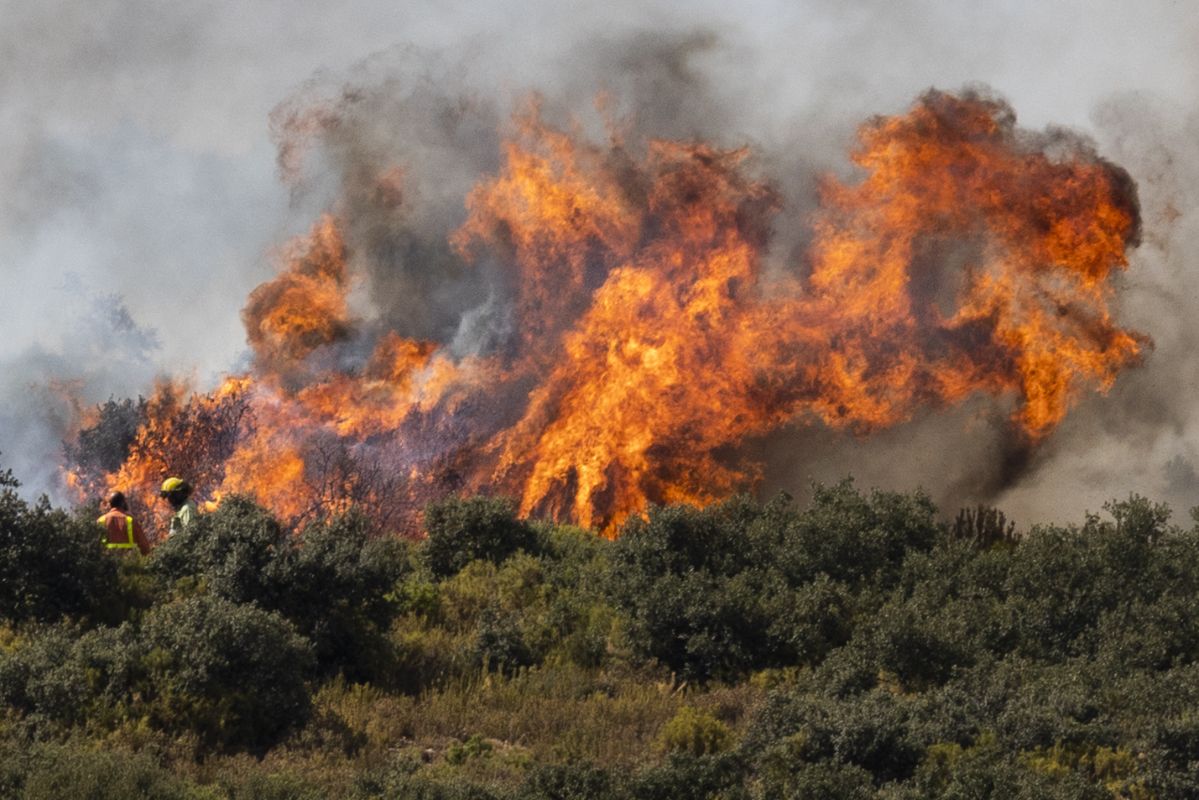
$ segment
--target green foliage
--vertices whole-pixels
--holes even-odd
[[[263,603],[271,600],[277,588],[270,567],[280,552],[286,549],[291,536],[270,513],[247,498],[236,496],[225,499],[214,513],[200,515],[194,523],[161,544],[153,551],[151,564],[154,571],[168,581],[178,581],[185,578],[200,579],[208,591],[235,603],[254,602]]]
[[[505,616],[489,608],[481,615],[476,636],[475,653],[475,660],[489,668],[510,672],[521,667],[531,665],[534,661],[533,654],[524,639],[517,619],[511,616]]]
[[[479,559],[498,564],[518,550],[533,550],[538,542],[531,525],[517,519],[513,502],[504,498],[476,497],[467,499],[452,498],[431,504],[425,511],[425,525],[428,536],[423,552],[430,570],[438,579],[452,576],[472,561]]]
[[[773,694],[751,726],[747,736],[747,749],[756,755],[762,768],[776,785],[789,786],[795,778],[794,770],[807,764],[826,762],[851,765],[869,774],[876,783],[899,780],[910,777],[921,759],[921,746],[913,728],[914,707],[910,701],[881,688],[852,697],[843,698],[801,689]]]
[[[378,770],[361,776],[348,797],[354,800],[379,800],[394,798],[406,800],[501,800],[502,795],[469,780],[451,779],[441,779],[402,769]]]
[[[207,745],[266,749],[308,718],[311,706],[304,677],[312,662],[310,646],[284,618],[251,605],[238,605],[213,596],[202,596],[158,607],[146,616],[143,629],[146,674],[141,686],[155,724],[169,730],[193,730]]]
[[[286,530],[266,511],[246,498],[230,497],[213,513],[200,516],[196,523],[155,549],[151,562],[153,571],[168,581],[200,584],[209,593],[235,603],[253,603],[286,616],[315,646],[316,664],[324,674],[344,671],[353,679],[376,677],[385,669],[390,657],[384,635],[398,609],[394,594],[395,586],[407,569],[407,553],[402,541],[371,537],[369,523],[360,515],[350,514],[315,523],[296,536]]]
[[[818,487],[812,506],[800,513],[785,496],[763,507],[741,498],[703,509],[676,507],[650,509],[647,519],[633,518],[625,527],[612,550],[613,597],[630,618],[629,635],[637,651],[690,678],[733,678],[752,670],[798,663],[814,664],[849,638],[855,611],[850,593],[868,583],[888,589],[898,578],[907,555],[929,550],[940,536],[934,509],[926,497],[879,493],[864,497],[847,482],[831,488]]]
[[[390,664],[385,634],[398,610],[393,591],[407,570],[407,548],[397,539],[371,537],[369,521],[357,514],[347,514],[309,526],[301,535],[277,552],[267,571],[275,592],[260,604],[285,616],[313,643],[318,666],[327,673],[341,669],[353,681],[380,677]]]
[[[0,792],[5,797],[20,797],[26,800],[62,800],[66,798],[93,800],[128,800],[135,797],[145,800],[199,800],[212,796],[155,763],[147,754],[137,754],[119,750],[97,750],[85,746],[45,744],[34,747],[17,777],[9,787],[12,793]],[[6,788],[0,782],[0,790]]]
[[[746,772],[744,762],[735,754],[725,754],[712,756],[693,756],[675,752],[663,764],[645,769],[635,776],[631,782],[629,795],[635,800],[711,800],[716,797],[728,800],[747,800],[748,794],[745,785]]]
[[[15,478],[0,482],[0,619],[15,623],[32,620],[55,621],[64,616],[102,619],[111,616],[117,595],[116,564],[100,545],[98,530],[93,518],[75,517],[51,508],[45,498],[31,505],[17,495]]]
[[[784,800],[807,800],[812,797],[824,800],[872,800],[877,797],[874,782],[870,773],[857,765],[832,761],[823,761],[815,763],[798,763],[785,773],[770,774],[764,782],[762,796]]]
[[[772,565],[759,563],[753,526],[764,514],[746,501],[737,500],[703,510],[686,507],[653,508],[645,521],[635,517],[624,527],[612,553],[612,595],[630,620],[629,637],[640,656],[655,658],[687,678],[734,675],[740,670],[771,665],[780,661],[779,642],[770,636],[776,604],[787,581]]]
[[[260,772],[251,774],[241,781],[228,786],[228,800],[325,800],[329,793],[323,786],[315,785],[301,776],[285,772]]]
[[[731,747],[733,740],[732,733],[726,725],[712,715],[689,706],[684,706],[664,727],[659,738],[660,745],[665,751],[686,753],[696,756],[712,755],[727,751]]]
[[[97,547],[90,521],[16,499],[10,474],[0,472],[0,594],[0,796],[442,798],[446,800],[652,800],[802,798],[1150,798],[1199,797],[1199,532],[1171,526],[1168,509],[1133,495],[1072,527],[1046,526],[1018,532],[995,509],[979,509],[943,526],[923,494],[861,493],[848,483],[818,488],[806,507],[783,497],[763,505],[742,497],[704,509],[667,506],[629,523],[614,543],[568,526],[520,522],[505,500],[450,500],[429,509],[429,540],[408,544],[369,535],[371,522],[350,514],[291,532],[249,501],[233,498],[144,561],[111,559]]]
[[[622,800],[627,796],[609,772],[590,764],[565,764],[539,765],[533,769],[519,793],[519,800]]]
[[[472,758],[484,758],[490,756],[494,748],[492,744],[478,734],[474,734],[463,742],[453,745],[446,751],[445,758],[451,764],[461,764]]]
[[[19,647],[0,655],[0,700],[4,705],[31,715],[34,720],[67,725],[78,724],[89,720],[111,722],[124,704],[140,670],[138,647],[131,629],[127,625],[117,629],[102,628],[84,633],[71,623],[54,627],[32,630]]]
[[[891,586],[897,580],[902,563],[910,553],[927,551],[941,538],[941,529],[936,518],[936,510],[927,496],[921,493],[907,494],[875,491],[866,496],[856,490],[850,480],[830,487],[817,486],[810,506],[791,521],[777,556],[787,559],[789,573],[810,580],[821,574],[856,586],[869,581],[880,587]]]

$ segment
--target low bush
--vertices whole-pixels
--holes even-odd
[[[143,562],[113,559],[96,546],[92,521],[17,499],[6,475],[1,489],[0,608],[0,797],[441,798],[448,800],[763,800],[767,798],[1154,798],[1199,796],[1199,530],[1170,526],[1166,510],[1135,496],[1075,525],[1016,530],[992,510],[963,515],[957,527],[941,526],[923,494],[861,493],[847,483],[819,488],[804,508],[783,497],[763,505],[741,497],[702,510],[669,506],[628,522],[615,543],[568,526],[520,522],[504,500],[451,500],[429,509],[430,540],[408,544],[372,537],[365,521],[348,514],[291,533],[249,501],[233,498]]]
[[[385,634],[400,608],[394,590],[408,570],[408,550],[405,543],[393,538],[372,537],[368,520],[356,514],[347,514],[311,525],[279,551],[268,567],[268,579],[275,589],[261,604],[284,615],[314,644],[316,663],[323,675],[342,671],[350,680],[381,680],[393,666]]]
[[[111,725],[127,714],[130,697],[141,670],[141,648],[130,626],[82,631],[76,625],[68,623],[52,627],[30,629],[15,648],[0,654],[0,704],[29,715],[31,720],[39,725],[69,726],[88,722]]]
[[[732,734],[728,727],[709,713],[685,705],[664,727],[659,737],[659,744],[664,751],[684,753],[696,756],[714,755],[729,750],[733,742]]]
[[[264,751],[307,720],[312,706],[304,679],[312,663],[311,647],[282,616],[247,605],[238,605],[217,597],[202,596],[157,607],[145,617],[143,632],[146,672],[141,689],[155,725],[168,730],[195,732],[206,745]]]
[[[46,744],[36,748],[29,762],[29,771],[23,777],[19,795],[24,800],[63,800],[70,797],[85,800],[207,800],[212,794],[186,780],[180,778],[156,763],[148,755],[121,751],[96,750],[87,746]]]
[[[150,564],[154,572],[170,582],[188,579],[202,582],[206,591],[235,603],[256,602],[268,607],[278,596],[280,588],[271,564],[289,547],[291,536],[270,513],[247,498],[235,496],[225,499],[214,513],[200,515],[192,525],[160,544],[152,553]]]
[[[394,590],[407,569],[407,546],[398,540],[373,537],[366,519],[352,513],[313,523],[297,536],[285,530],[268,512],[244,497],[229,497],[215,513],[202,515],[192,527],[166,541],[153,554],[150,567],[169,582],[189,582],[210,594],[235,603],[252,603],[283,615],[314,644],[315,665],[323,675],[343,671],[353,680],[378,679],[392,667],[385,634],[400,607]]]
[[[120,608],[115,560],[100,546],[100,535],[93,516],[85,513],[75,517],[54,509],[44,497],[31,505],[17,494],[18,483],[7,470],[0,473],[0,620],[18,623],[32,620],[54,622],[65,616],[98,620],[120,621]]]

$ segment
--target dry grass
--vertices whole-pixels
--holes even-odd
[[[632,767],[660,757],[655,744],[664,725],[685,705],[703,709],[738,731],[764,692],[747,684],[697,691],[673,680],[645,672],[620,675],[568,665],[525,670],[509,678],[478,671],[416,696],[386,693],[371,687],[331,682],[316,695],[318,713],[340,721],[365,743],[355,758],[371,761],[402,753],[431,762],[438,772],[453,771],[476,779],[506,783],[516,779],[530,762],[586,761],[619,767]],[[475,735],[483,738],[491,745],[488,754],[452,766],[445,763],[446,752]]]

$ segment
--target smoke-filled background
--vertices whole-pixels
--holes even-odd
[[[32,491],[58,492],[62,442],[82,404],[147,392],[155,374],[190,375],[199,389],[250,363],[240,312],[252,290],[276,273],[275,249],[331,207],[342,217],[358,280],[351,299],[356,315],[409,336],[439,342],[458,358],[484,352],[509,335],[502,270],[463,270],[447,240],[468,216],[463,201],[479,177],[501,169],[500,139],[512,110],[539,91],[548,120],[602,136],[605,120],[635,119],[639,134],[751,147],[754,172],[771,177],[783,199],[766,265],[783,269],[803,252],[819,174],[854,175],[847,158],[857,125],[872,115],[902,113],[923,90],[984,84],[1011,103],[1023,128],[1066,126],[1093,140],[1100,155],[1126,168],[1139,186],[1143,234],[1120,286],[1117,318],[1155,342],[1141,366],[1123,372],[1108,396],[1088,395],[1029,460],[1013,453],[993,403],[973,402],[952,411],[932,411],[864,440],[805,424],[747,444],[766,465],[763,488],[801,491],[808,482],[854,474],[862,484],[908,489],[922,484],[943,504],[992,501],[1023,522],[1066,519],[1134,490],[1181,508],[1199,503],[1196,297],[1189,254],[1199,242],[1199,158],[1193,153],[1199,98],[1192,43],[1199,28],[1183,4],[1026,3],[985,18],[949,3],[828,3],[629,5],[578,9],[565,4],[287,4],[20,3],[0,3],[0,178],[1,198],[0,452]],[[393,161],[405,165],[401,193],[410,212],[398,223],[379,194],[378,171]]]

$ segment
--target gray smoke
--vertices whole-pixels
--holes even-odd
[[[970,8],[914,2],[640,3],[584,8],[549,1],[431,6],[360,0],[337,4],[205,2],[187,5],[105,0],[86,4],[0,0],[0,277],[0,451],[34,491],[54,489],[57,447],[74,411],[61,405],[53,383],[73,380],[84,403],[145,392],[155,372],[194,376],[201,386],[247,362],[238,313],[249,290],[273,273],[272,247],[306,228],[319,211],[333,206],[351,223],[347,235],[365,281],[360,311],[375,325],[448,343],[459,354],[491,349],[507,335],[503,270],[463,265],[444,241],[464,218],[465,189],[500,163],[497,132],[529,89],[542,92],[551,121],[578,120],[592,136],[603,136],[604,117],[633,117],[644,134],[750,146],[755,170],[776,180],[786,202],[770,256],[772,269],[791,269],[802,251],[818,173],[853,174],[845,157],[855,125],[872,114],[901,112],[926,87],[988,83],[1011,102],[1025,126],[1072,125],[1095,138],[1101,154],[1127,168],[1139,184],[1146,231],[1123,286],[1120,319],[1156,340],[1144,366],[1123,375],[1109,396],[1088,398],[1043,449],[1030,458],[1005,450],[1001,409],[988,401],[933,414],[865,441],[800,427],[746,447],[768,462],[767,491],[855,474],[862,484],[906,489],[922,483],[943,503],[996,501],[1021,521],[1075,518],[1112,496],[1138,490],[1184,509],[1197,500],[1196,299],[1189,257],[1199,239],[1194,24],[1186,8],[1168,3],[1016,3],[984,19]],[[400,170],[394,187],[378,183],[390,166]],[[611,98],[602,114],[593,105],[598,91]]]
[[[1128,324],[1153,335],[1155,345],[1143,366],[1122,376],[1108,396],[1090,398],[1069,418],[1041,455],[1034,471],[999,499],[1005,504],[1023,510],[1029,519],[1060,515],[1060,503],[1097,509],[1110,495],[1135,492],[1170,503],[1184,523],[1188,509],[1199,504],[1199,390],[1199,327],[1196,323],[1199,295],[1195,257],[1199,243],[1199,159],[1192,146],[1199,128],[1197,107],[1169,103],[1142,91],[1111,96],[1095,109],[1094,123],[1100,143],[1112,159],[1125,166],[1138,181],[1143,221],[1142,242],[1122,283],[1120,315]]]

